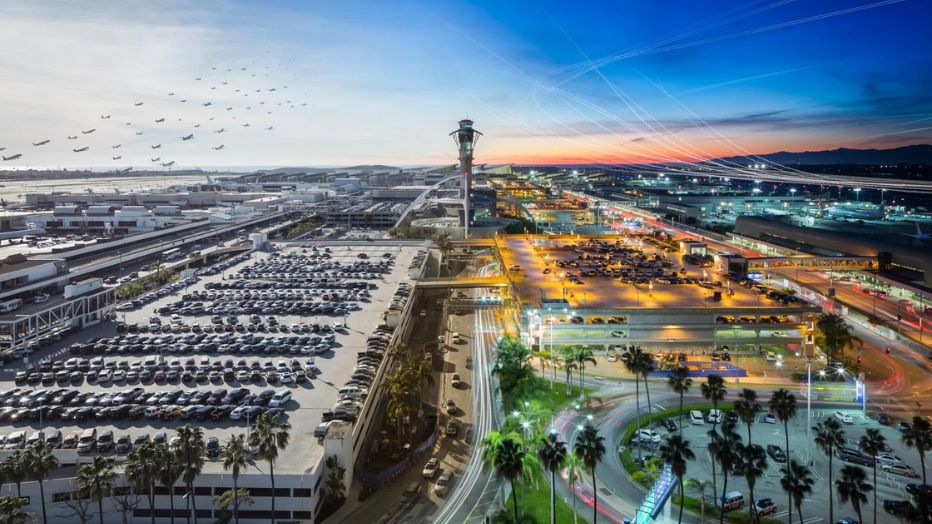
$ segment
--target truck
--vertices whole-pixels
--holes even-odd
[[[8,313],[16,310],[23,306],[23,300],[18,298],[0,302],[0,313]]]
[[[64,298],[66,299],[82,295],[103,288],[103,280],[100,278],[91,278],[71,284],[66,285],[64,289]]]

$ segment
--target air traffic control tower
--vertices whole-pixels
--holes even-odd
[[[468,119],[460,120],[458,129],[450,133],[458,147],[459,151],[459,161],[460,171],[463,177],[463,200],[464,212],[463,216],[464,234],[465,239],[469,239],[469,224],[471,216],[470,209],[470,197],[472,173],[473,151],[478,138],[483,134],[473,128],[473,121]]]

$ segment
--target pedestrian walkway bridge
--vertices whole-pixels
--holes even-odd
[[[656,519],[677,484],[677,477],[673,474],[670,465],[665,465],[661,476],[655,483],[649,492],[638,509],[633,524],[646,524]]]
[[[491,277],[475,277],[453,278],[423,279],[417,282],[417,286],[422,289],[437,288],[502,288],[508,285],[507,280],[501,276],[495,276]]]

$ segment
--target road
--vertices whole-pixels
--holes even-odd
[[[471,443],[471,454],[464,473],[451,492],[446,503],[431,521],[438,524],[482,522],[488,509],[498,494],[498,484],[489,468],[483,468],[482,451],[479,445],[483,437],[490,431],[498,426],[494,407],[498,402],[494,394],[491,371],[492,367],[491,353],[501,332],[501,328],[497,323],[491,310],[487,309],[478,309],[475,314],[473,354],[473,375],[475,384],[474,405],[474,429]],[[479,270],[479,276],[490,275],[491,269],[488,265]],[[476,289],[474,297],[488,291]]]

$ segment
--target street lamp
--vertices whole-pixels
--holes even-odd
[[[852,190],[855,192],[856,196],[856,201],[860,202],[859,201],[859,194],[862,188],[858,187],[857,187]]]

